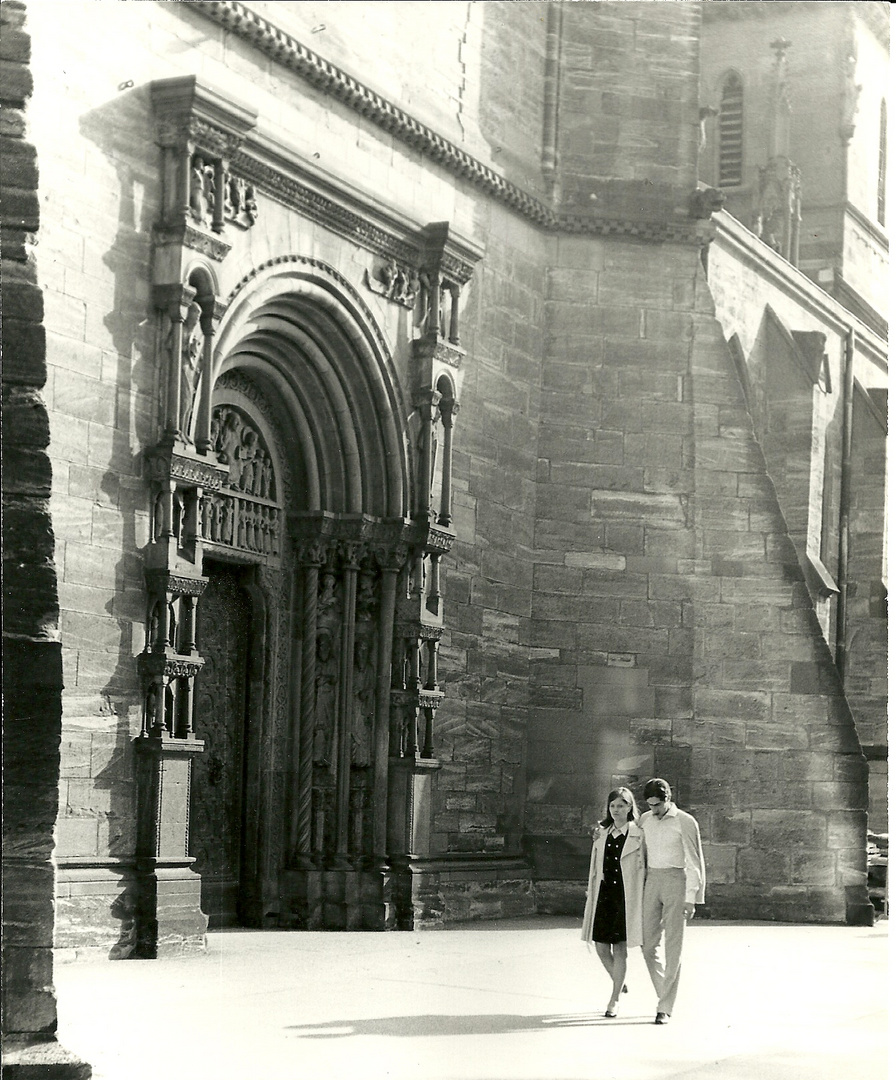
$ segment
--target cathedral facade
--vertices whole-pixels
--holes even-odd
[[[704,829],[710,917],[865,923],[872,918],[867,889],[868,768],[885,746],[883,506],[886,355],[880,299],[842,263],[826,289],[820,224],[801,242],[815,276],[800,271],[793,189],[798,145],[774,134],[797,93],[795,39],[782,70],[762,24],[764,86],[780,94],[744,138],[764,187],[733,182],[723,29],[698,3],[289,4],[260,2],[4,4],[4,19],[19,53],[3,94],[23,123],[10,133],[9,226],[4,381],[9,509],[7,595],[9,825],[22,833],[6,911],[39,879],[46,907],[19,955],[151,957],[203,947],[208,927],[403,929],[581,908],[592,824],[603,814],[608,789],[664,775]],[[37,1000],[22,974],[20,1032],[41,1031]],[[849,5],[856,40],[866,41],[869,23],[863,5]],[[857,76],[838,67],[831,78],[845,95]]]

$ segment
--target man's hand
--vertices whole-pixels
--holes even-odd
[[[695,903],[684,903],[684,916],[686,920],[690,920],[694,916],[695,910]]]

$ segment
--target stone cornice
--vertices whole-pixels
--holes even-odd
[[[518,187],[479,160],[309,48],[237,0],[197,0],[190,4],[190,10],[206,17],[295,73],[320,91],[334,97],[395,138],[454,175],[468,181],[512,211],[550,231],[585,235],[616,236],[642,240],[702,244],[708,240],[706,224],[686,216],[673,220],[632,220],[596,214],[566,214],[555,211],[535,196]],[[323,207],[321,196],[311,198],[281,169],[255,160],[251,138],[234,163],[238,171],[278,200],[325,214],[329,225],[334,219],[333,207]],[[399,261],[403,256],[399,249],[388,253]]]

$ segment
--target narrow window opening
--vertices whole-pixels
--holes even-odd
[[[741,79],[734,73],[728,75],[723,86],[719,117],[719,187],[739,186],[743,181],[743,85]]]

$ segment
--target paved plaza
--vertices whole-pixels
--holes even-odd
[[[93,1064],[95,1080],[514,1080],[883,1080],[887,1073],[887,921],[868,928],[696,921],[687,931],[682,985],[675,1014],[667,1028],[652,1024],[655,1002],[639,950],[630,960],[628,986],[616,1020],[602,1019],[610,982],[579,937],[574,919],[544,919],[469,924],[446,932],[363,934],[232,931],[210,934],[207,954],[179,960],[62,963],[56,967],[61,1043]]]

